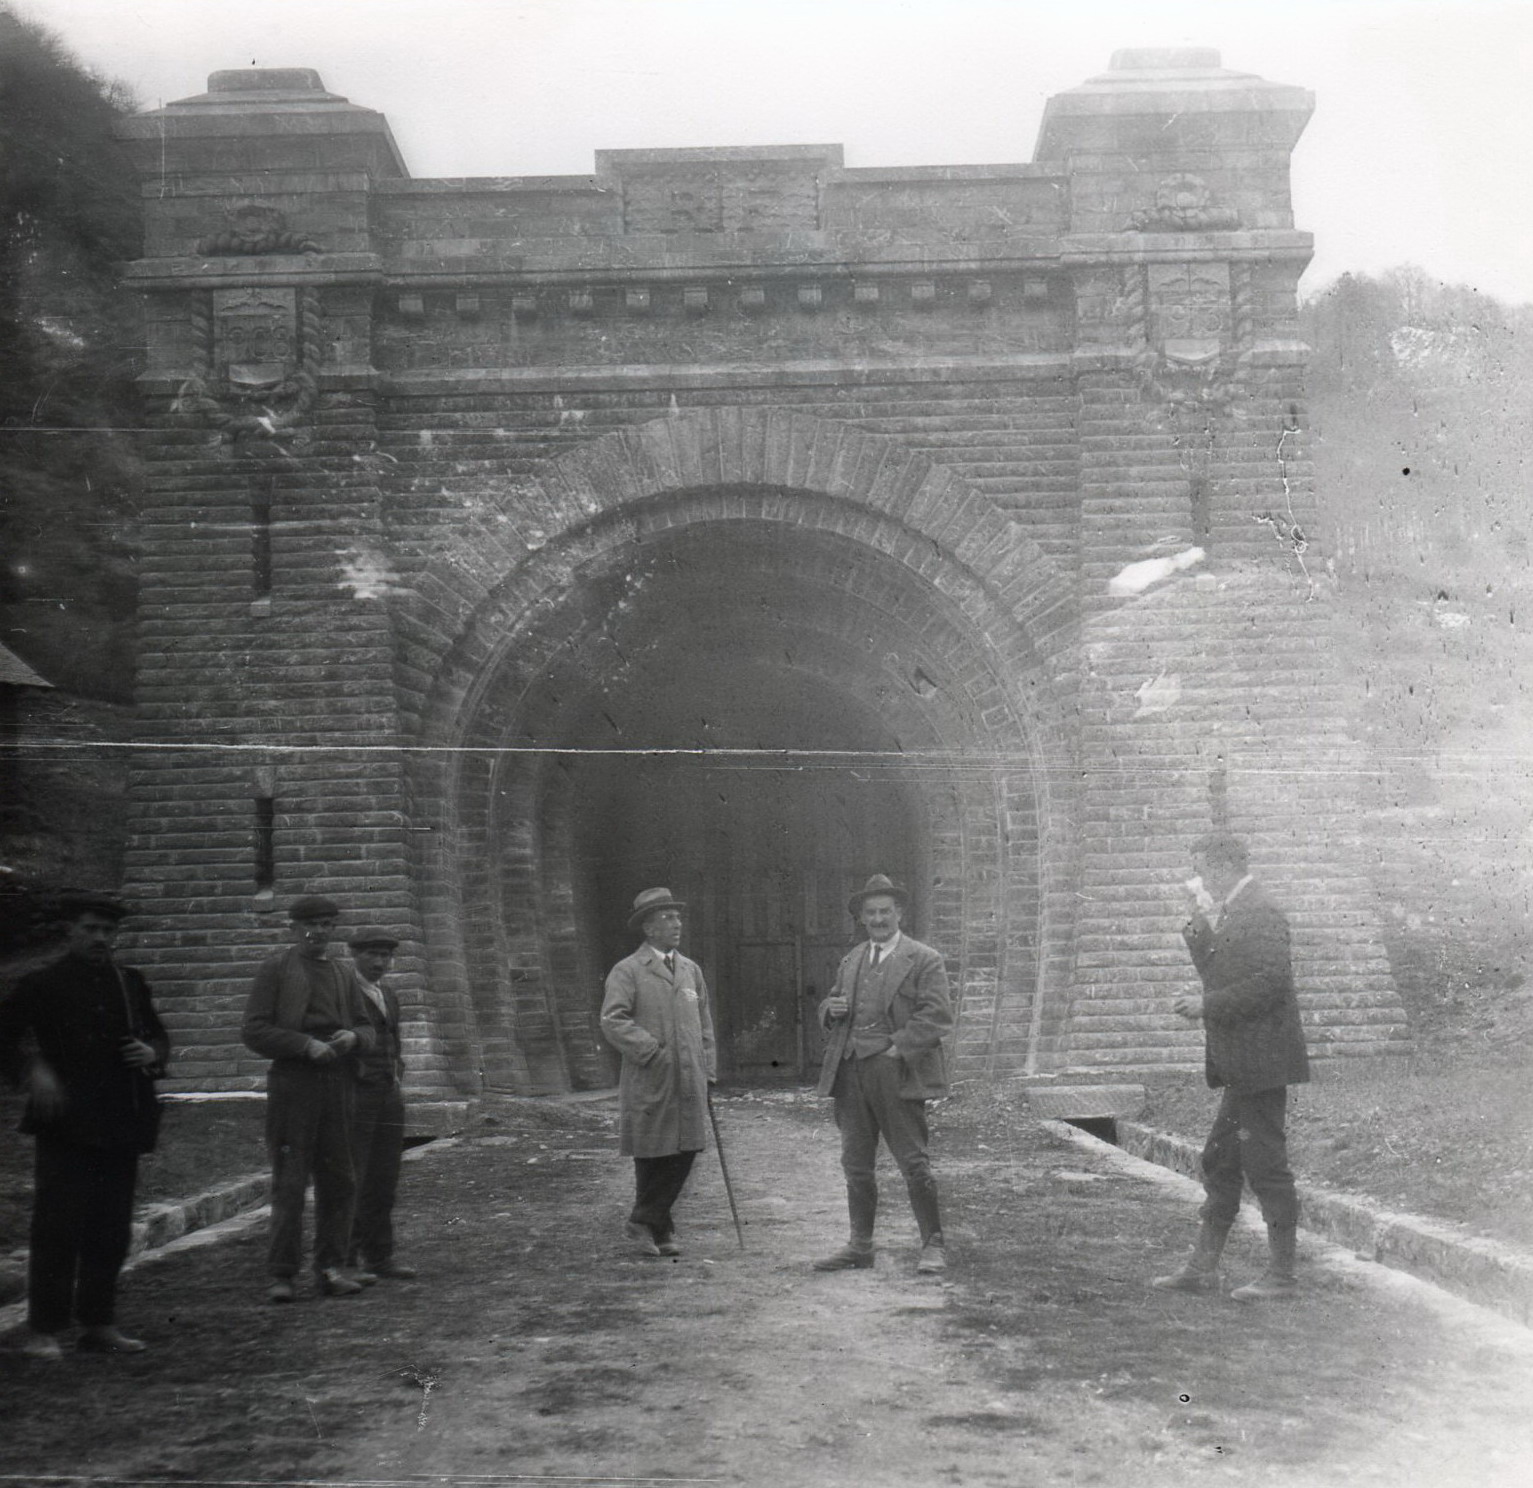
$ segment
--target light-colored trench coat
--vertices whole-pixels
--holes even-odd
[[[716,1049],[707,987],[698,965],[677,951],[674,978],[667,972],[661,955],[647,943],[614,966],[607,977],[600,1023],[603,1036],[623,1056],[619,1088],[619,1152],[633,1157],[658,1157],[706,1147],[708,1082],[716,1077]]]

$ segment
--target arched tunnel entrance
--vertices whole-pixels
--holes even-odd
[[[503,640],[498,666],[479,691],[457,790],[465,964],[485,1084],[535,1090],[604,1085],[614,1069],[595,1026],[605,970],[638,942],[624,922],[636,892],[663,883],[689,904],[684,949],[701,963],[713,990],[722,1074],[739,1078],[803,1078],[816,1068],[820,1042],[811,1013],[856,931],[845,899],[872,872],[886,872],[912,887],[911,927],[943,949],[985,1039],[1007,975],[1033,990],[1040,905],[1036,806],[1024,729],[991,707],[1003,680],[983,638],[931,581],[853,536],[798,521],[676,520],[580,555],[552,599]]]
[[[573,769],[575,863],[605,965],[634,948],[617,915],[641,886],[664,883],[688,903],[686,950],[704,966],[716,995],[721,1074],[756,1077],[804,1076],[821,1050],[813,1006],[824,994],[853,929],[845,903],[848,885],[876,870],[919,885],[921,805],[884,757],[899,746],[886,727],[824,682],[746,653],[722,659],[668,646],[660,654],[685,663],[663,688],[630,680],[624,696],[607,688],[604,711],[636,740],[675,741],[706,734],[711,753],[693,754],[694,743],[660,744],[679,753],[633,756],[579,755]]]

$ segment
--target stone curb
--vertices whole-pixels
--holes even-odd
[[[269,1172],[259,1172],[234,1179],[187,1199],[154,1204],[143,1209],[134,1222],[129,1252],[130,1258],[149,1250],[156,1249],[181,1236],[209,1226],[266,1202],[269,1198],[271,1179]]]
[[[1507,1243],[1475,1235],[1462,1226],[1391,1210],[1364,1198],[1309,1183],[1298,1184],[1304,1225],[1363,1258],[1410,1274],[1525,1325],[1533,1325],[1533,1255]],[[1135,1122],[1119,1119],[1116,1125],[1119,1147],[1128,1154],[1200,1180],[1200,1144]]]
[[[129,1260],[188,1234],[206,1228],[266,1202],[270,1191],[270,1173],[263,1172],[244,1175],[184,1200],[168,1201],[141,1207],[134,1218],[129,1247]],[[0,1307],[25,1297],[27,1252],[23,1247],[0,1261]]]

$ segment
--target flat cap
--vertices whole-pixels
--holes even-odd
[[[358,932],[348,938],[347,945],[352,950],[380,950],[393,951],[400,943],[399,939],[383,931],[374,929],[367,929]]]
[[[118,899],[106,894],[90,891],[62,893],[58,901],[58,911],[61,919],[73,921],[87,914],[94,914],[113,921],[120,921],[130,913],[128,907]]]
[[[339,906],[333,901],[322,896],[312,895],[299,898],[293,903],[288,912],[289,918],[294,921],[308,921],[329,918],[338,918],[340,914]]]

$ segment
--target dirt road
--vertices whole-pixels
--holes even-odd
[[[1144,1279],[1175,1258],[1192,1222],[1186,1193],[1060,1141],[990,1099],[953,1102],[938,1117],[937,1156],[955,1265],[947,1280],[917,1278],[909,1212],[892,1171],[879,1267],[871,1273],[813,1274],[808,1261],[843,1238],[844,1214],[833,1130],[814,1103],[735,1095],[720,1102],[750,1250],[740,1254],[711,1153],[678,1211],[687,1253],[676,1263],[637,1256],[619,1237],[629,1184],[601,1110],[509,1106],[473,1140],[434,1151],[408,1169],[403,1232],[423,1280],[382,1286],[359,1299],[264,1305],[259,1232],[145,1267],[130,1279],[123,1313],[156,1347],[138,1359],[73,1358],[47,1371],[11,1357],[0,1363],[7,1473],[204,1481],[716,1483],[875,1488],[953,1484],[1477,1485],[1533,1484],[1533,1334],[1363,1278],[1364,1268],[1308,1258],[1305,1299],[1264,1309],[1147,1291]],[[1233,1274],[1251,1274],[1260,1254],[1249,1236],[1235,1246]]]

